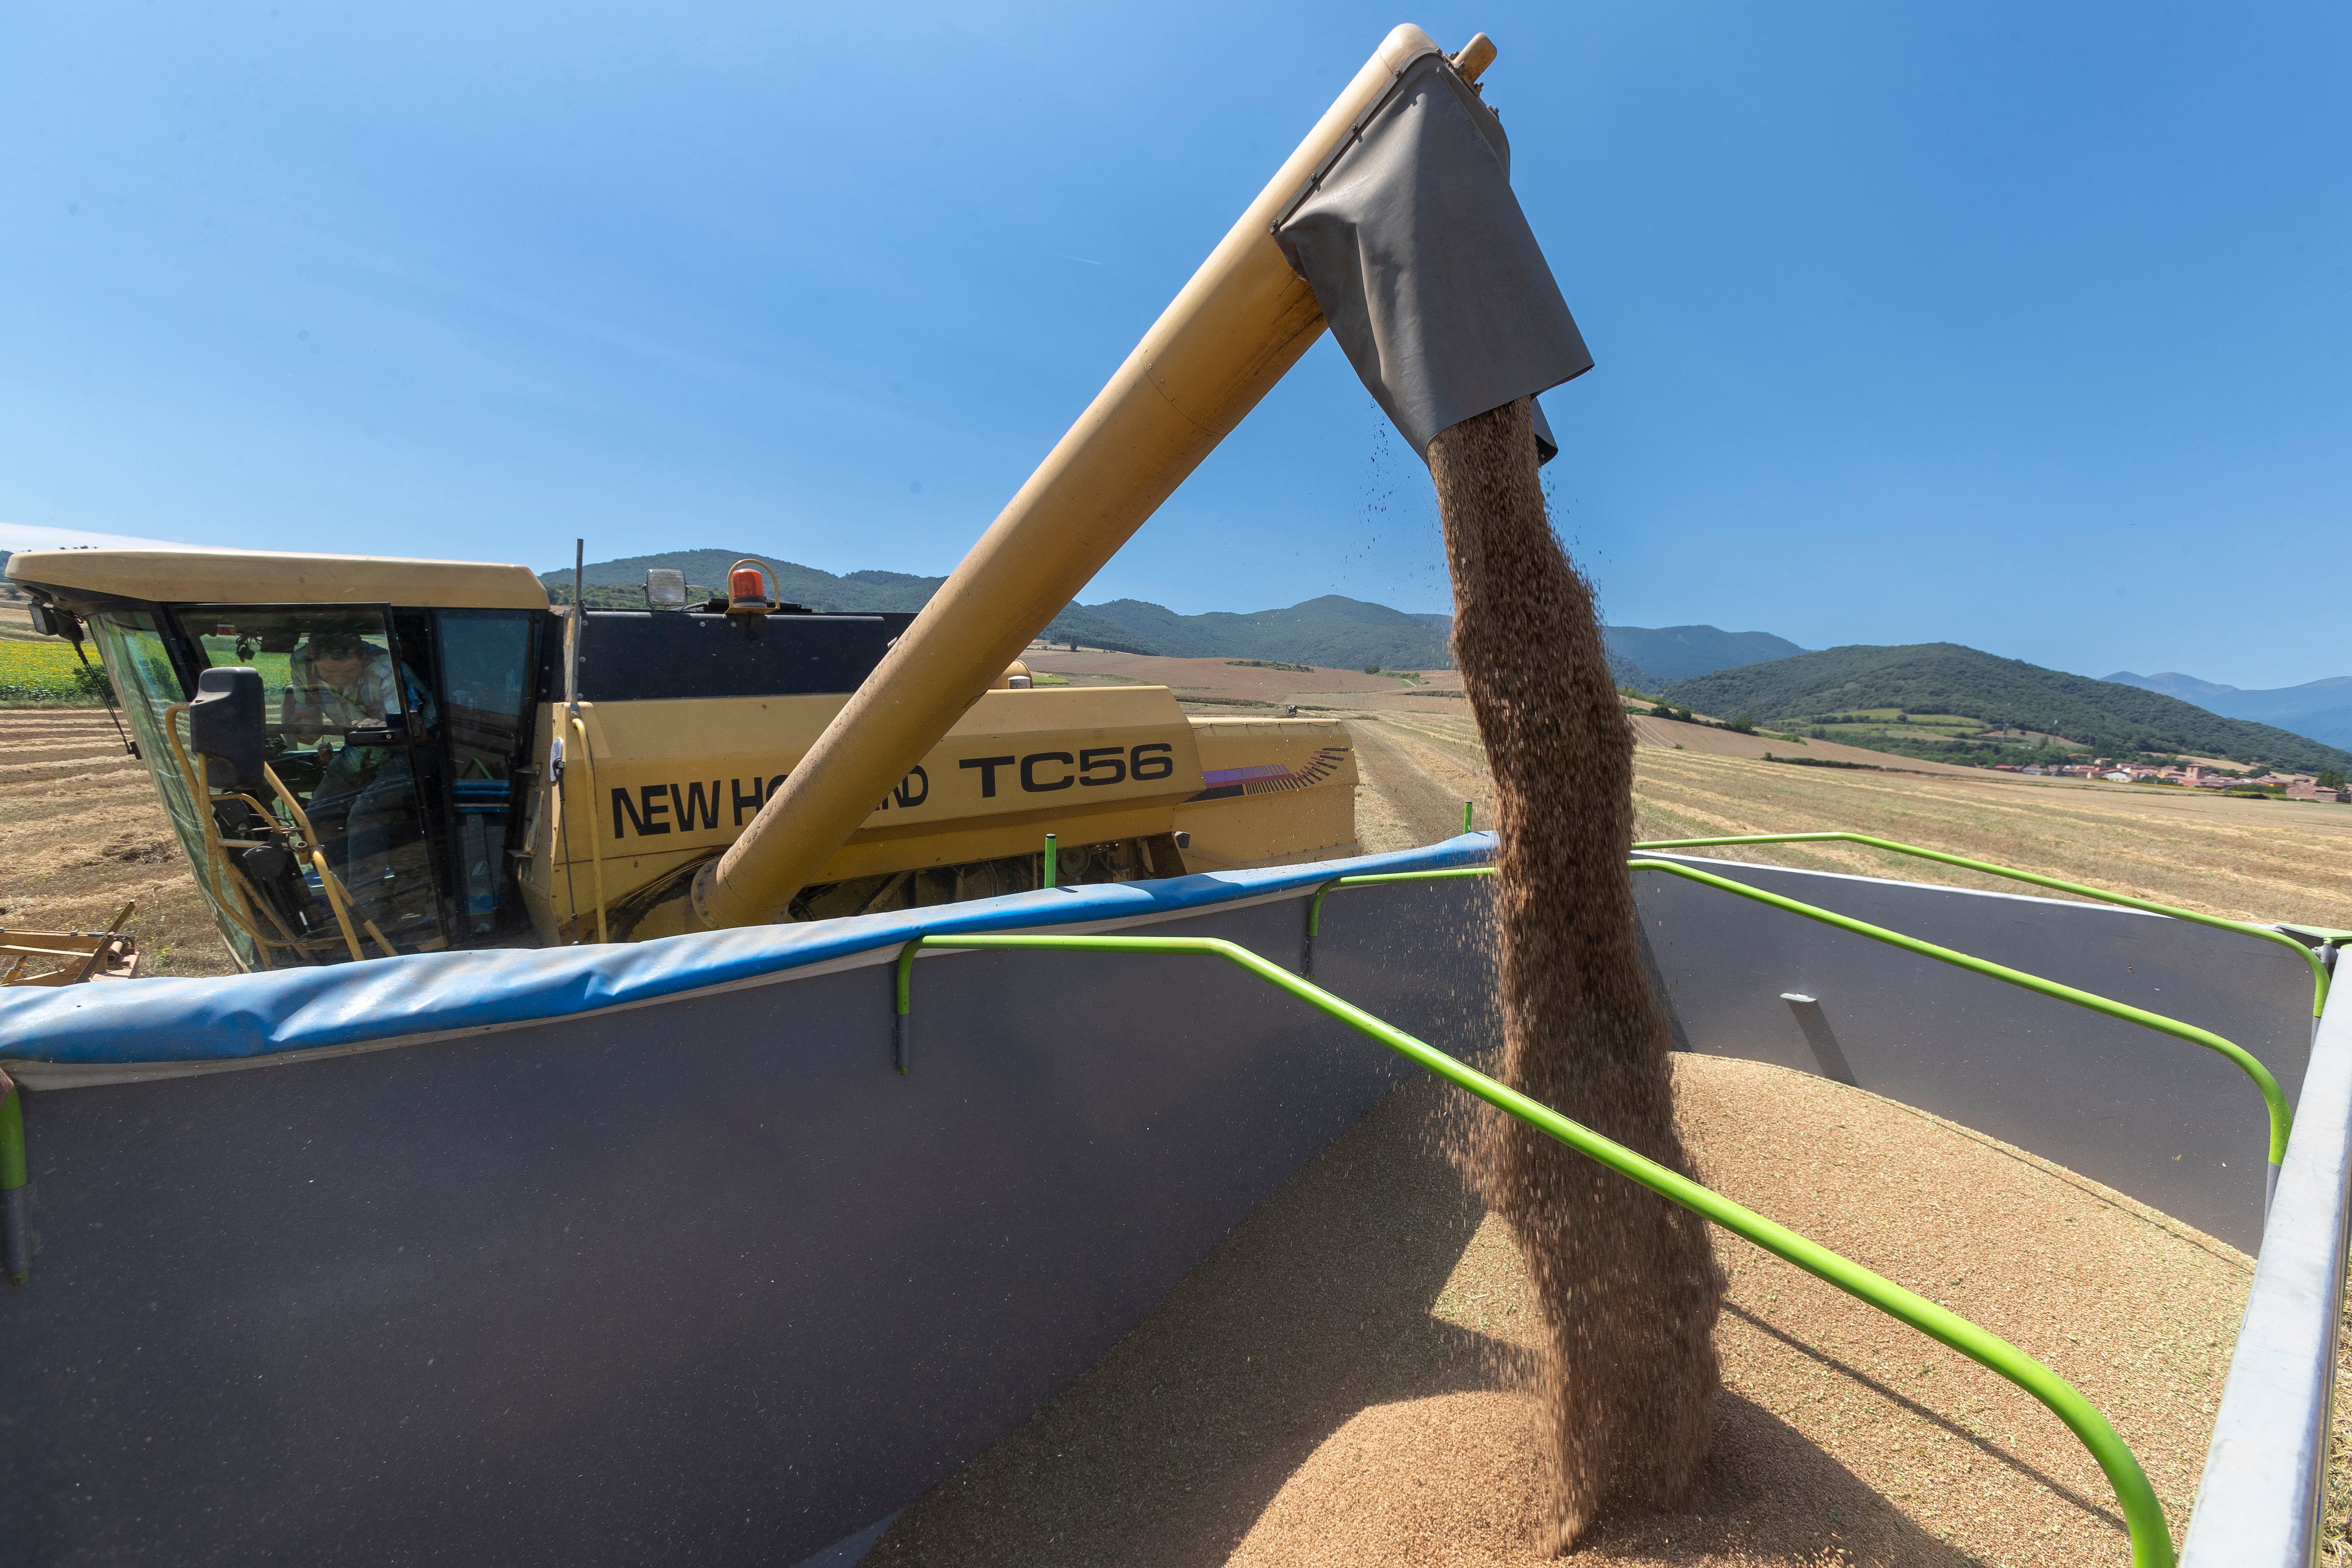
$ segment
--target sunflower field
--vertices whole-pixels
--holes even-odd
[[[71,646],[61,642],[0,639],[0,706],[99,706],[108,699],[110,689],[95,660],[87,668],[79,662]]]

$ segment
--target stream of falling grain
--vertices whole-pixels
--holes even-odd
[[[1570,563],[1549,523],[1539,483],[1528,400],[1523,399],[1443,431],[1430,449],[1455,596],[1454,645],[1496,787],[1497,974],[1503,1036],[1500,1078],[1521,1091],[1678,1173],[1693,1172],[1675,1127],[1667,1023],[1646,979],[1626,862],[1633,837],[1632,732],[1623,719],[1586,581]],[[1487,1203],[1511,1225],[1542,1306],[1546,1343],[1543,1387],[1549,1551],[1567,1552],[1605,1510],[1673,1507],[1688,1489],[1706,1455],[1718,1370],[1712,1337],[1724,1286],[1706,1227],[1696,1215],[1579,1156],[1499,1111],[1482,1118],[1471,1138],[1471,1163]]]

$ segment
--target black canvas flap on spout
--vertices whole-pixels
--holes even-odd
[[[1326,321],[1363,382],[1416,451],[1424,456],[1437,433],[1466,418],[1559,384],[1591,368],[1592,360],[1508,182],[1508,146],[1498,120],[1439,55],[1412,61],[1362,129],[1274,229],[1285,254],[1312,287]],[[1556,449],[1538,407],[1538,434],[1547,461]]]

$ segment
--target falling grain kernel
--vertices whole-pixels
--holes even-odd
[[[1675,1171],[1695,1173],[1675,1128],[1669,1030],[1641,962],[1627,860],[1633,837],[1633,734],[1622,715],[1586,579],[1571,565],[1550,525],[1540,487],[1528,400],[1522,399],[1443,431],[1430,449],[1455,595],[1454,648],[1493,773],[1497,844],[1494,902],[1505,1082]],[[1689,1490],[1706,1452],[1718,1369],[1712,1337],[1725,1283],[1699,1217],[1576,1154],[1517,1120],[1489,1111],[1475,1131],[1473,1163],[1487,1202],[1512,1226],[1542,1307],[1546,1343],[1543,1421],[1550,1551],[1568,1551],[1605,1510],[1673,1508]]]

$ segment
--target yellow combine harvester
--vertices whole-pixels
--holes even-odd
[[[909,614],[819,614],[775,602],[758,562],[740,564],[726,598],[688,607],[677,584],[656,580],[643,611],[552,608],[541,583],[524,566],[290,554],[93,550],[17,553],[8,564],[47,626],[95,642],[182,842],[238,961],[257,969],[450,948],[638,940],[684,931],[689,883],[747,829],[916,616]],[[1166,687],[1036,688],[1016,661],[875,803],[867,817],[790,897],[782,918],[801,920],[937,904],[1039,887],[1045,834],[1057,836],[1060,881],[1098,883],[1353,854],[1353,753],[1343,724],[1312,720],[1188,718]]]
[[[756,563],[740,563],[720,600],[688,609],[681,583],[649,583],[646,610],[557,615],[524,567],[289,554],[101,551],[20,552],[7,565],[47,629],[95,640],[180,836],[240,961],[253,969],[467,946],[616,941],[940,903],[1037,887],[1046,834],[1066,844],[1066,879],[1099,882],[1353,854],[1353,753],[1344,726],[1316,721],[1188,720],[1166,689],[1034,689],[1017,656],[1325,331],[1323,278],[1343,348],[1402,429],[1425,432],[1568,380],[1591,363],[1507,186],[1503,132],[1475,86],[1496,49],[1483,34],[1451,57],[1411,26],[1390,33],[919,615],[816,615],[774,603]],[[1367,244],[1390,260],[1369,269],[1351,261]],[[1362,177],[1331,178],[1360,150]]]

